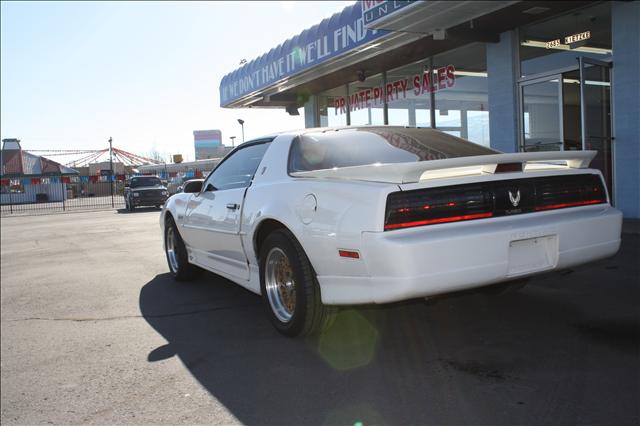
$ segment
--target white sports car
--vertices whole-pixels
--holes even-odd
[[[166,202],[160,218],[168,266],[177,280],[191,279],[200,267],[225,277],[262,296],[269,316],[278,330],[288,335],[301,335],[322,329],[332,314],[334,305],[385,303],[464,290],[585,263],[616,254],[620,244],[622,214],[612,207],[600,171],[588,168],[595,151],[571,151],[504,154],[433,129],[390,127],[350,127],[337,129],[313,129],[284,133],[244,143],[228,154],[204,181],[193,181]]]

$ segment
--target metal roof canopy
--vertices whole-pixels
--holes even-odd
[[[256,72],[304,40],[311,40],[333,35],[326,28],[336,28],[336,22],[344,23],[347,18],[356,20],[356,13],[363,14],[359,2],[284,43],[266,54],[224,77],[220,85],[221,106],[230,108],[302,106],[310,95],[356,81],[358,70],[364,70],[367,76],[405,65],[472,42],[499,42],[499,33],[536,21],[545,19],[560,13],[594,3],[589,1],[417,1],[377,21],[368,23],[368,27],[381,28],[371,40],[366,39],[356,47],[308,66],[301,71],[268,83],[252,91],[224,100],[222,87]]]
[[[314,69],[320,64],[326,64],[344,56],[344,54],[363,51],[362,47],[384,36],[385,32],[373,30],[367,31],[363,24],[360,4],[357,2],[350,6],[286,41],[277,47],[233,72],[226,75],[220,83],[220,104],[224,107],[233,107],[246,106],[262,98],[266,93],[276,89],[273,94],[289,87],[289,78]]]

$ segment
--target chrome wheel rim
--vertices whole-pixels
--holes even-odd
[[[177,241],[174,228],[170,225],[167,230],[166,245],[166,250],[167,256],[169,263],[170,268],[172,272],[176,273],[178,269],[178,262],[177,255],[176,251]]]
[[[268,252],[265,265],[265,284],[267,296],[272,310],[278,320],[285,323],[290,321],[295,311],[296,299],[296,286],[293,277],[293,272],[288,258],[281,248],[274,247]]]

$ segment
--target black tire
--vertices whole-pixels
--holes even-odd
[[[285,229],[279,229],[268,235],[260,250],[260,276],[261,292],[266,313],[277,330],[281,333],[288,336],[304,336],[320,332],[330,325],[335,315],[336,307],[324,305],[321,300],[320,288],[314,271],[303,249],[291,232]],[[267,292],[265,275],[268,256],[274,248],[282,251],[288,260],[295,285],[295,307],[289,320],[284,321],[279,318],[275,312]]]
[[[169,218],[165,226],[164,235],[164,243],[165,253],[170,271],[176,281],[189,281],[195,278],[201,270],[198,267],[189,263],[187,251],[184,242],[179,233],[176,225],[173,219]],[[176,268],[172,263],[167,245],[170,233],[173,233],[174,241],[174,249],[176,264]]]

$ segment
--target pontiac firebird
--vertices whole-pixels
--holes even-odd
[[[171,273],[178,280],[192,279],[201,268],[213,272],[262,296],[266,312],[277,329],[287,335],[302,335],[321,330],[328,323],[338,305],[384,303],[443,294],[508,281],[551,270],[583,264],[615,254],[620,246],[622,214],[611,206],[601,172],[588,167],[596,151],[501,153],[433,129],[390,127],[351,127],[287,132],[244,143],[227,155],[205,179],[185,183],[184,192],[172,196],[165,204],[160,217],[166,255]]]

